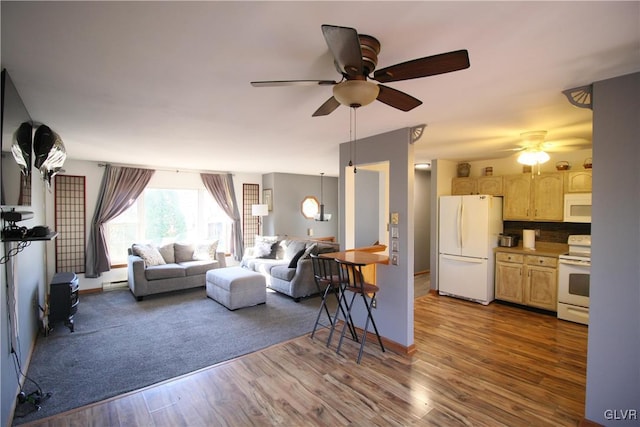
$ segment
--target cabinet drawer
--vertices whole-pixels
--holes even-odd
[[[524,255],[512,253],[501,252],[497,252],[496,255],[496,261],[508,262],[519,263],[523,263],[524,261]]]
[[[526,263],[530,265],[536,265],[548,267],[557,267],[557,258],[540,256],[532,256],[528,255],[526,258]]]

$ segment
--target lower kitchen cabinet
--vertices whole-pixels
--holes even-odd
[[[495,294],[497,299],[534,307],[557,312],[557,257],[526,255],[502,252],[496,252]]]

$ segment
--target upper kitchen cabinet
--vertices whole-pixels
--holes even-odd
[[[452,186],[451,195],[464,195],[477,194],[477,178],[463,177],[457,177],[452,179]]]
[[[565,173],[565,193],[592,193],[592,169],[587,169],[582,171],[573,171]]]
[[[503,176],[484,176],[478,178],[478,194],[486,194],[496,196],[503,196]]]
[[[497,196],[503,196],[503,176],[483,176],[481,177],[474,177],[452,178],[452,186],[451,195],[457,195],[482,194]]]
[[[503,209],[503,219],[521,221],[563,221],[563,191],[564,177],[562,173],[545,173],[533,176],[524,173],[515,175],[507,175],[503,177],[504,204]]]

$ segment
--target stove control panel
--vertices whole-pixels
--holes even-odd
[[[567,243],[571,246],[591,246],[591,235],[569,235]]]

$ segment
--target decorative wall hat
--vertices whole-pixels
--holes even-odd
[[[66,158],[66,151],[63,142],[58,134],[45,125],[40,125],[36,131],[33,145],[35,157],[34,166],[40,170],[43,179],[49,186],[51,183],[51,178],[60,171]]]

